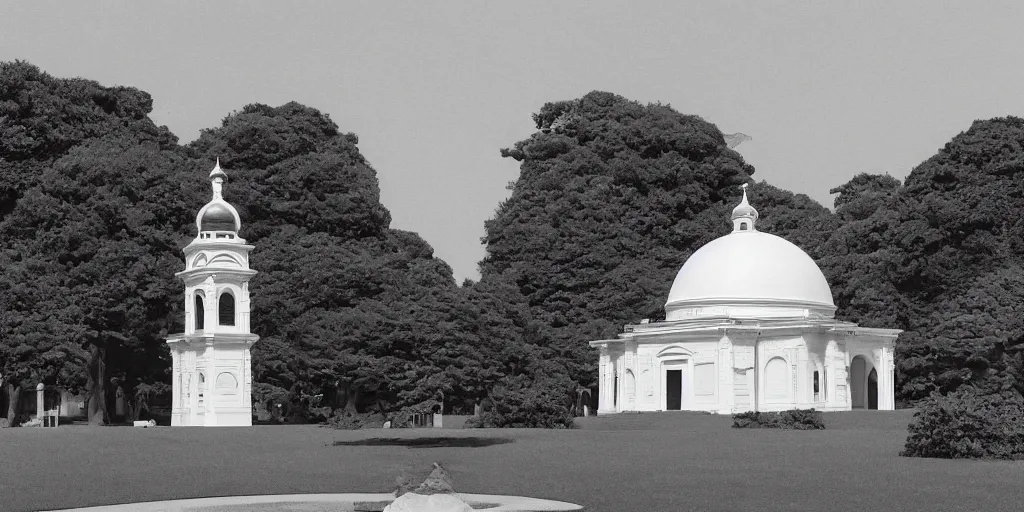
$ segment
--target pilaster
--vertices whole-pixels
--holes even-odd
[[[170,350],[172,361],[172,425],[179,419],[181,407],[180,387],[177,385],[180,380],[180,365],[179,361],[180,357],[180,353],[175,347]]]
[[[216,349],[213,340],[211,339],[207,341],[205,356],[205,363],[204,415],[204,423],[208,425],[217,426],[217,409],[216,398],[214,394],[216,377]]]
[[[731,357],[726,365],[731,375],[727,378],[731,379],[732,387],[730,395],[730,408],[732,413],[758,410],[759,394],[757,372],[757,340],[759,335],[757,330],[740,328],[738,329],[728,329],[723,332],[728,340]]]
[[[734,410],[736,401],[735,390],[735,367],[732,342],[730,338],[727,334],[723,333],[720,339],[718,347],[719,357],[718,356],[719,379],[719,414],[731,414]]]
[[[600,353],[599,372],[599,414],[605,414],[614,412],[612,392],[614,392],[614,380],[609,350],[606,344],[599,348]]]

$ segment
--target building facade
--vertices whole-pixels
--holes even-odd
[[[196,218],[198,235],[184,250],[186,269],[176,274],[185,284],[185,332],[167,337],[173,363],[172,426],[252,426],[252,383],[250,349],[260,337],[250,332],[250,300],[248,283],[257,272],[249,268],[249,252],[254,248],[237,235],[242,225],[237,211],[223,199],[222,192],[227,176],[218,163],[210,174],[213,197],[199,212]]]
[[[744,184],[742,202],[732,211],[733,232],[701,247],[686,262],[675,277],[665,308],[667,320],[629,325],[616,339],[591,341],[589,345],[600,348],[598,414],[633,411],[695,410],[726,414],[749,411],[777,411],[803,407],[832,412],[854,409],[894,409],[894,372],[893,347],[900,330],[865,328],[833,318],[836,309],[827,280],[811,257],[790,242],[756,229],[757,212],[748,202]]]

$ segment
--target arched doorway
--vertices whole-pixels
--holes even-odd
[[[878,410],[878,378],[876,370],[873,367],[868,374],[867,383],[867,395],[868,409],[874,410]]]
[[[774,357],[765,365],[764,388],[765,392],[764,397],[766,403],[781,403],[788,402],[790,398],[789,389],[788,366],[785,360],[780,357]]]
[[[878,409],[878,376],[877,372],[864,356],[856,356],[851,361],[849,378],[850,385],[851,407],[855,409]]]

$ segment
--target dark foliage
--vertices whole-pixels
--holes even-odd
[[[733,428],[766,428],[808,430],[824,430],[825,426],[821,412],[813,409],[794,409],[780,412],[758,412],[754,411],[733,414]]]
[[[585,342],[616,335],[625,324],[645,318],[662,319],[664,301],[676,271],[694,250],[730,230],[729,212],[739,199],[738,185],[749,180],[754,169],[728,148],[719,129],[699,117],[680,114],[667,105],[642,105],[610,93],[594,91],[577,100],[548,103],[534,117],[539,131],[501,154],[520,162],[520,176],[512,187],[512,195],[485,224],[487,253],[480,266],[484,279],[498,277],[517,286],[538,325],[537,342],[552,349],[566,365],[572,379],[587,387],[595,384],[597,355]],[[760,184],[756,192],[766,231],[789,238],[812,253],[831,228],[829,211],[808,198]]]
[[[1016,392],[988,393],[980,392],[969,385],[946,395],[936,393],[919,403],[913,421],[908,427],[909,433],[901,455],[911,457],[960,458],[1024,459],[1024,398]]]

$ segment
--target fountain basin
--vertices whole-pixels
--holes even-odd
[[[380,512],[395,499],[394,493],[342,493],[338,494],[299,494],[219,497],[147,502],[68,509],[54,510],[48,512]],[[475,510],[490,512],[581,512],[585,509],[578,505],[558,501],[517,496],[455,493]]]

